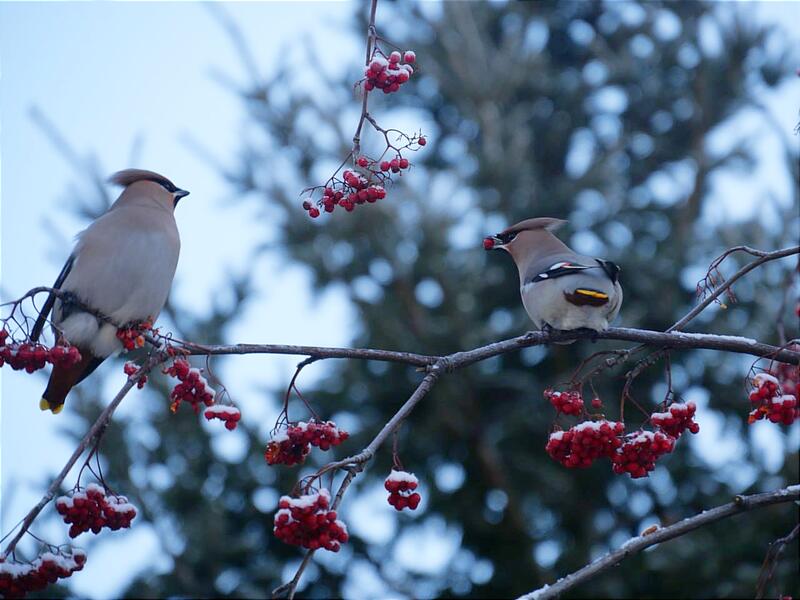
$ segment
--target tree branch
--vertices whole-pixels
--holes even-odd
[[[7,558],[15,549],[19,541],[45,506],[54,498],[64,480],[80,457],[90,445],[101,437],[114,412],[125,396],[137,383],[140,379],[148,374],[154,366],[163,362],[166,356],[159,353],[150,357],[137,373],[129,378],[109,404],[104,409],[84,436],[71,456],[56,478],[52,481],[45,494],[23,519],[20,529],[9,542],[2,554],[3,559]]]
[[[522,596],[518,600],[545,600],[557,597],[579,584],[584,583],[610,569],[626,558],[656,544],[684,535],[694,530],[725,518],[757,508],[800,499],[800,485],[794,485],[774,491],[746,496],[736,496],[733,502],[708,510],[667,527],[658,529],[653,533],[632,538],[626,542],[618,549],[608,553],[577,571],[562,578],[552,585],[546,585],[539,589]]]

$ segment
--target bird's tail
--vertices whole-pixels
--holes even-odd
[[[93,355],[90,351],[81,349],[81,360],[69,367],[54,365],[48,384],[39,403],[39,408],[43,411],[49,410],[54,414],[60,413],[63,409],[66,397],[71,389],[96,369],[104,360]]]

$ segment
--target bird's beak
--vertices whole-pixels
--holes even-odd
[[[180,189],[177,189],[174,193],[174,204],[176,207],[179,201],[179,200],[189,195],[191,193],[188,191]]]
[[[502,248],[503,244],[502,240],[498,236],[494,235],[485,237],[483,241],[483,248],[487,251]]]

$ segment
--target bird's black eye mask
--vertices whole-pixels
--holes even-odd
[[[168,180],[155,178],[152,178],[147,181],[152,181],[162,186],[165,190],[174,195],[174,207],[177,207],[179,200],[188,195],[190,195],[188,191],[180,189]]]
[[[517,235],[517,232],[507,232],[501,233],[494,236],[499,239],[503,245],[510,243]]]

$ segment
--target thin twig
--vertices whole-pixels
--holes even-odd
[[[755,599],[760,600],[765,597],[767,586],[772,578],[779,559],[784,550],[786,545],[797,539],[800,532],[800,524],[797,524],[789,534],[776,540],[771,544],[763,562],[757,583]]]
[[[632,538],[626,542],[618,549],[607,554],[551,585],[547,585],[522,596],[518,600],[545,600],[558,597],[578,585],[586,582],[607,571],[628,557],[656,544],[684,535],[694,530],[731,516],[753,509],[780,503],[800,500],[800,485],[793,485],[788,487],[770,492],[745,496],[736,496],[733,502],[708,510],[667,527],[661,528],[652,533]]]

